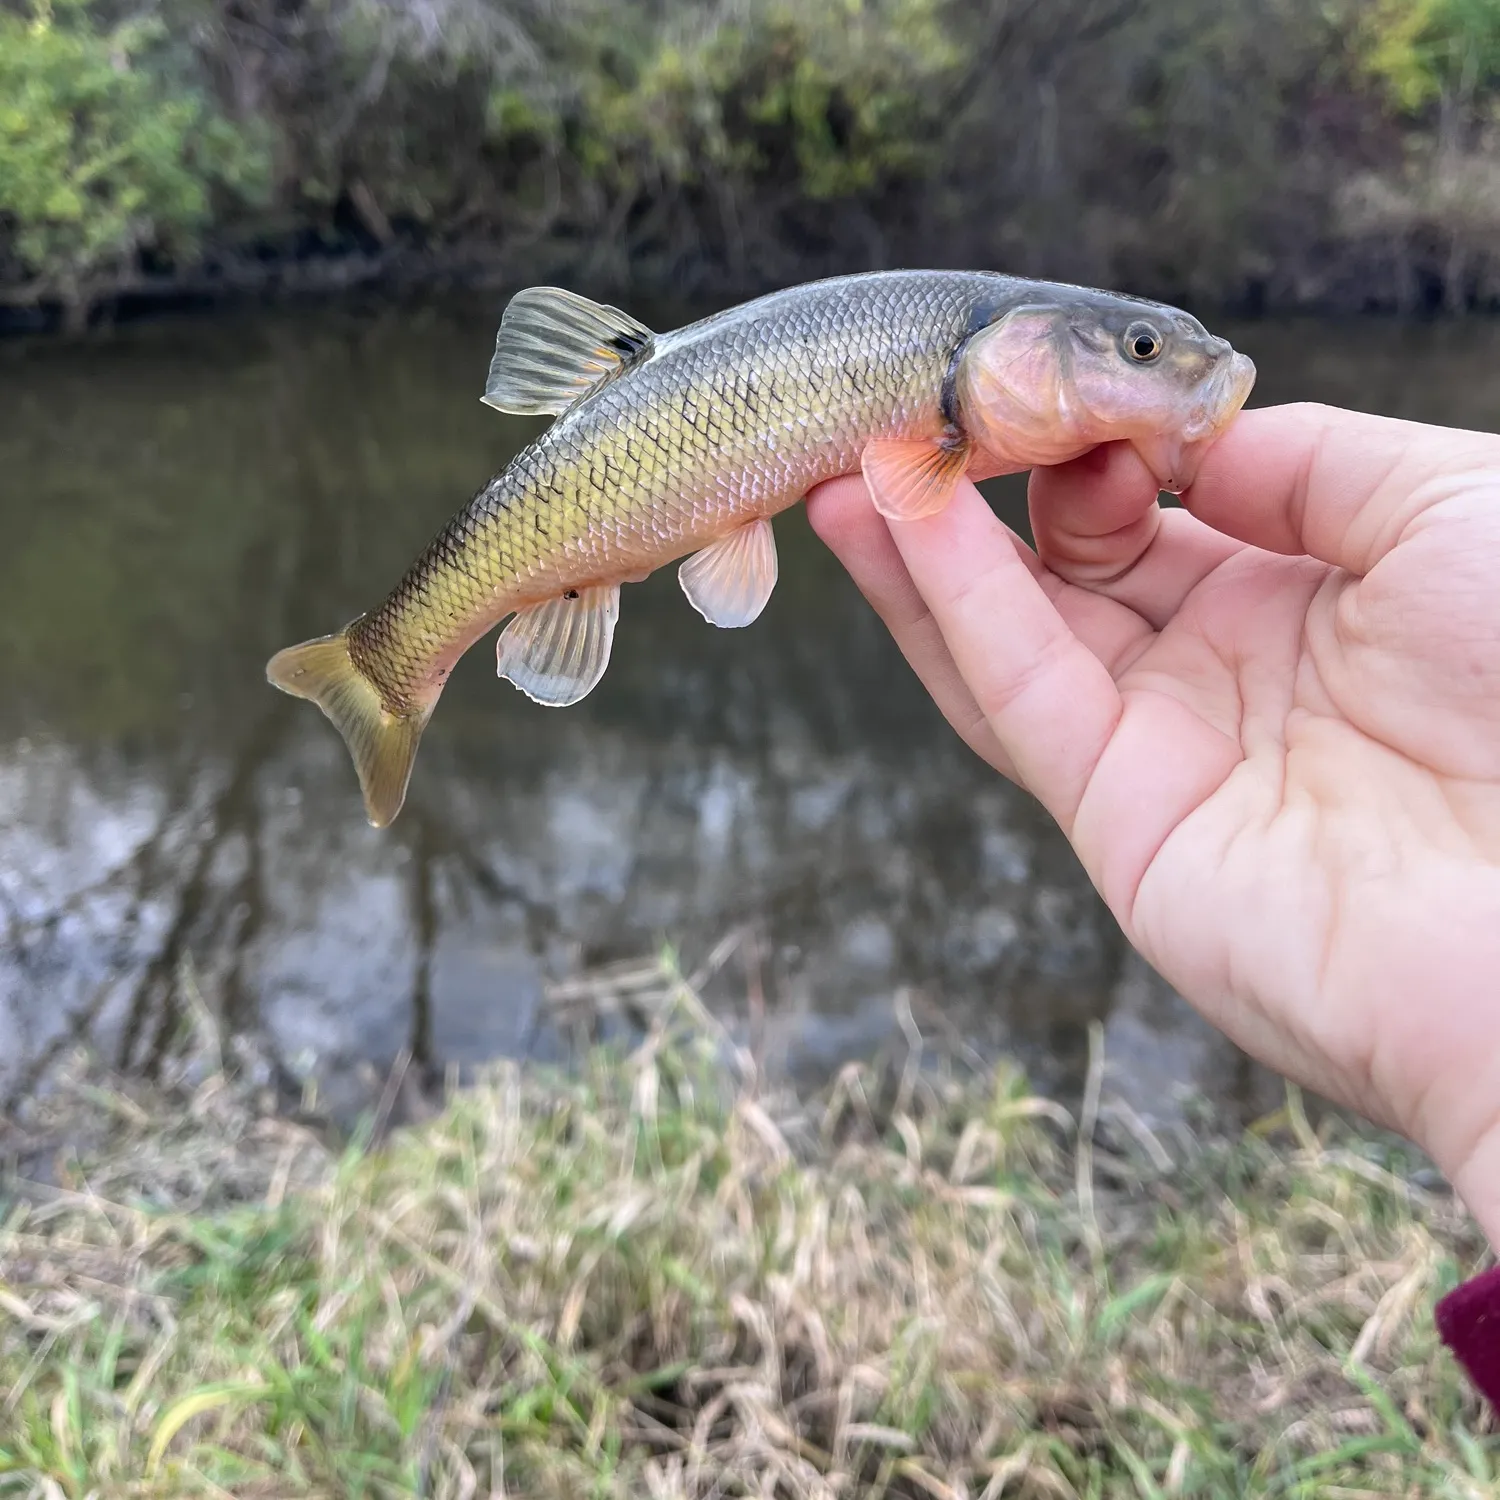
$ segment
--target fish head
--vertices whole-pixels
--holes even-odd
[[[1021,467],[1064,462],[1102,443],[1125,440],[1134,447],[1164,490],[1180,492],[1193,482],[1203,455],[1243,405],[1256,379],[1254,364],[1188,314],[1170,306],[1107,293],[1078,292],[1077,296],[1012,308],[972,337],[960,357],[957,386],[964,424],[984,449]]]

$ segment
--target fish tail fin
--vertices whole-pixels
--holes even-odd
[[[403,804],[420,737],[431,710],[409,715],[394,714],[385,708],[376,685],[353,663],[347,631],[291,646],[277,653],[267,665],[267,680],[287,693],[314,701],[340,732],[352,757],[362,791],[368,820],[374,827],[385,827],[394,819]]]

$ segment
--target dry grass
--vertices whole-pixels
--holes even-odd
[[[1500,1485],[1500,1442],[1432,1330],[1432,1301],[1482,1262],[1479,1241],[1443,1191],[1419,1187],[1395,1142],[1307,1122],[1294,1095],[1280,1121],[1232,1142],[1185,1130],[1162,1139],[1090,1088],[1084,1130],[1005,1068],[983,1077],[851,1068],[814,1104],[758,1092],[747,1060],[705,1017],[669,963],[598,986],[650,1018],[644,1041],[626,1056],[592,1051],[575,1076],[542,1078],[504,1067],[423,1123],[336,1156],[312,1132],[258,1112],[252,1094],[215,1073],[193,1089],[89,1093],[113,1134],[54,1189],[17,1187],[0,1240],[0,1494],[51,1496],[275,1495],[952,1497],[1489,1495]]]

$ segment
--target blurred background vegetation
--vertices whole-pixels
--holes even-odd
[[[368,276],[565,273],[599,288],[622,282],[723,296],[839,269],[906,263],[984,265],[1244,308],[1471,308],[1500,302],[1500,0],[717,0],[0,0],[0,299],[72,313],[122,294]]]

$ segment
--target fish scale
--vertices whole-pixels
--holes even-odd
[[[349,743],[372,822],[386,824],[400,808],[418,740],[454,663],[481,635],[515,613],[501,640],[500,672],[541,702],[574,703],[597,682],[608,661],[621,585],[686,555],[682,586],[698,612],[717,625],[747,625],[768,599],[777,568],[767,521],[824,480],[863,469],[877,503],[891,517],[933,514],[966,470],[975,477],[1056,461],[1113,437],[1130,437],[1175,466],[1194,424],[1222,422],[1243,402],[1254,367],[1182,312],[1115,294],[982,272],[899,271],[838,278],[788,289],[655,337],[623,314],[552,288],[520,294],[506,311],[486,399],[503,410],[555,414],[554,422],[446,524],[383,602],[338,633],[279,652],[267,668],[274,684],[318,703]],[[1129,364],[1126,334],[1147,313],[1176,341],[1155,385]]]

